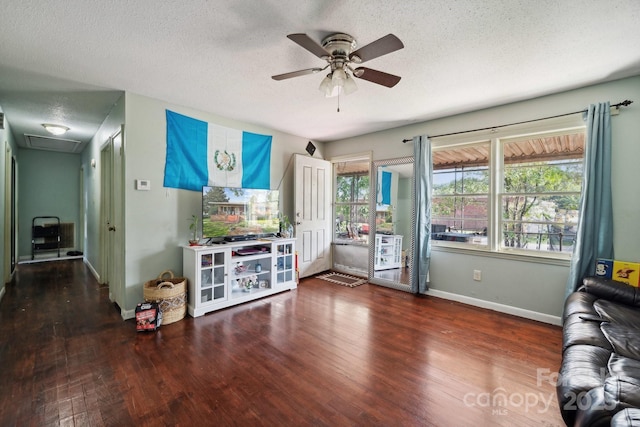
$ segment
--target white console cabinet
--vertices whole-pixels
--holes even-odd
[[[197,317],[212,311],[271,295],[280,292],[297,288],[297,280],[295,268],[295,239],[276,239],[230,242],[208,246],[183,246],[183,272],[188,281],[188,311],[191,316]]]
[[[402,248],[402,243],[403,235],[395,235],[375,234],[375,249],[374,270],[383,270],[387,269],[400,268],[402,264],[401,260]]]

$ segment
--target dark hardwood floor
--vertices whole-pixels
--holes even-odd
[[[562,426],[552,380],[560,364],[561,328],[435,298],[421,297],[372,285],[348,288],[317,279],[303,279],[298,289],[194,319],[189,317],[151,333],[136,333],[133,321],[122,321],[117,309],[108,299],[108,289],[100,287],[80,260],[20,265],[15,283],[8,285],[0,307],[0,426],[221,426],[225,425],[408,426]]]

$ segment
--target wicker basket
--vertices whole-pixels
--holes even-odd
[[[186,278],[179,277],[175,277],[171,270],[166,270],[161,273],[158,278],[144,283],[143,293],[145,302],[157,302],[163,314],[162,324],[171,324],[184,318],[186,313]]]

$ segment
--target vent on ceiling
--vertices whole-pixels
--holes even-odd
[[[0,112],[0,129],[4,129],[5,128],[4,125],[4,113]]]
[[[25,140],[27,148],[72,153],[78,153],[83,149],[83,144],[79,141],[67,139],[39,136],[35,135],[25,134]]]

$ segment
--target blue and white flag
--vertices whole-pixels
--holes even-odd
[[[270,165],[272,136],[250,133],[209,123],[166,110],[167,132],[166,162],[165,167],[164,186],[199,191],[206,185],[232,187],[270,189]]]

